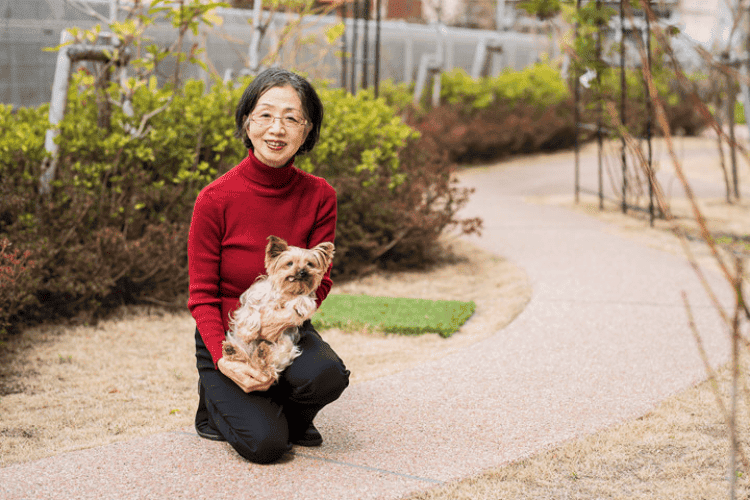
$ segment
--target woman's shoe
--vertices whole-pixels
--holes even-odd
[[[296,435],[290,436],[291,443],[301,446],[310,447],[321,446],[323,439],[320,433],[312,423],[310,423],[306,430],[300,434]]]
[[[205,393],[200,380],[199,383],[199,403],[195,419],[195,429],[198,435],[202,438],[217,441],[227,441],[220,432],[212,426],[211,418],[205,404]]]
[[[203,421],[199,422],[196,421],[195,425],[195,429],[198,435],[203,438],[215,441],[226,441],[226,439],[215,429],[211,427],[208,420]]]

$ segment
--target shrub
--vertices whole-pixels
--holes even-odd
[[[509,155],[530,153],[571,147],[575,139],[575,131],[573,123],[573,106],[570,100],[555,106],[543,109],[524,103],[519,103],[513,106],[498,103],[473,113],[467,118],[462,109],[447,105],[432,109],[422,118],[415,123],[415,127],[448,151],[451,161],[463,164],[495,160]]]
[[[702,118],[685,91],[677,83],[677,78],[673,71],[666,66],[654,65],[652,74],[657,93],[662,99],[671,131],[681,131],[686,135],[696,135],[705,126]],[[639,69],[625,69],[626,83],[625,103],[626,109],[625,124],[632,135],[643,137],[646,132],[648,112],[647,103],[647,94],[642,73]],[[621,77],[619,69],[608,69],[602,76],[601,93],[605,101],[613,102],[619,114],[621,103]],[[592,123],[597,104],[596,89],[583,89],[582,98],[586,112]],[[652,134],[662,134],[654,117],[652,127]],[[612,121],[605,111],[604,122],[611,126]]]
[[[15,110],[10,106],[0,104],[0,177],[3,181],[0,185],[0,333],[12,328],[23,310],[36,305],[36,291],[41,280],[40,263],[32,250],[36,244],[24,244],[13,238],[6,237],[7,228],[19,222],[24,225],[32,216],[26,212],[36,195],[36,189],[40,170],[38,166],[41,162],[44,152],[43,148],[48,108],[44,106],[34,109],[23,108]]]
[[[471,111],[486,109],[495,103],[500,102],[513,106],[521,102],[541,108],[554,106],[568,99],[570,95],[567,85],[557,70],[547,63],[537,63],[517,72],[507,68],[497,77],[484,77],[474,81],[462,68],[445,73],[441,77],[441,102],[452,104],[459,104]]]
[[[432,261],[442,249],[437,244],[438,238],[445,229],[457,229],[460,234],[480,233],[482,226],[481,218],[458,219],[458,213],[466,204],[474,190],[460,187],[454,175],[455,167],[449,159],[448,152],[427,135],[422,135],[402,150],[400,157],[409,181],[401,184],[394,194],[396,201],[395,219],[399,224],[400,229],[396,236],[400,240],[398,245],[392,245],[382,257],[384,262],[401,262],[413,268]]]
[[[0,240],[0,335],[14,326],[14,319],[26,308],[35,304],[35,298],[33,292],[38,285],[37,275],[33,272],[37,263],[30,259],[31,251],[27,250],[22,252],[17,249],[11,248],[11,242],[3,236]]]
[[[491,78],[483,78],[475,80],[467,74],[465,70],[459,68],[441,75],[441,86],[440,97],[442,101],[452,105],[460,105],[468,111],[486,108],[495,101],[497,97],[495,91]]]
[[[217,83],[206,93],[201,82],[189,82],[172,97],[171,105],[144,122],[142,118],[159,109],[169,97],[152,84],[138,88],[133,97],[134,117],[127,116],[120,107],[113,107],[108,134],[102,134],[97,124],[97,110],[91,76],[81,72],[73,77],[66,116],[60,125],[60,161],[52,195],[41,199],[37,193],[47,107],[0,115],[5,121],[26,119],[26,126],[32,131],[24,143],[14,144],[7,138],[0,149],[0,172],[14,195],[0,199],[0,234],[11,240],[20,251],[30,251],[36,266],[25,282],[27,295],[35,298],[35,308],[25,307],[25,319],[84,314],[94,317],[119,304],[138,301],[182,305],[188,284],[186,242],[192,207],[199,188],[237,163],[245,152],[233,135],[233,108],[242,90]],[[118,87],[109,88],[110,100],[119,102]]]
[[[450,183],[451,164],[430,139],[424,139],[394,114],[394,109],[387,105],[384,98],[375,99],[370,91],[363,91],[354,96],[340,89],[335,90],[321,89],[320,94],[326,110],[326,118],[319,143],[309,156],[300,158],[296,163],[302,168],[327,179],[338,192],[337,257],[334,263],[334,275],[352,276],[389,263],[412,266],[423,264],[431,258],[438,236],[449,226],[458,225],[464,233],[478,230],[479,221],[457,221],[457,212],[467,201],[469,193]]]
[[[400,83],[396,84],[390,79],[382,81],[379,85],[379,97],[383,98],[387,104],[397,110],[406,110],[410,108],[412,103],[413,97],[414,84]]]
[[[48,105],[37,108],[22,108],[15,110],[10,106],[0,104],[0,179],[0,232],[19,218],[29,204],[29,196],[35,198],[34,194],[41,171],[39,167],[44,156],[44,137],[47,126]]]
[[[456,163],[471,163],[498,159],[508,155],[557,149],[571,146],[576,138],[573,123],[572,102],[565,82],[557,71],[548,64],[539,63],[519,71],[506,70],[496,77],[473,79],[461,68],[441,75],[441,105],[424,111],[415,110],[407,113],[409,123],[433,141],[439,147],[447,150],[449,161]]]
[[[557,69],[546,63],[539,63],[517,72],[507,70],[497,76],[474,80],[462,69],[444,73],[441,82],[441,105],[427,110],[409,110],[406,114],[409,123],[422,133],[430,136],[439,146],[448,150],[450,161],[457,163],[470,163],[491,161],[507,156],[572,147],[575,142],[574,103],[567,84]],[[657,89],[665,99],[667,116],[672,130],[680,130],[687,135],[697,134],[703,126],[703,120],[681,90],[674,86],[674,75],[668,69],[658,68],[654,73]],[[647,113],[642,77],[639,71],[629,70],[627,74],[627,100],[626,123],[631,133],[641,137],[645,134]],[[582,123],[593,124],[597,122],[597,93],[595,89],[583,89],[580,105]],[[615,102],[619,111],[619,72],[607,70],[602,79],[601,94],[605,101]],[[580,141],[590,140],[594,135],[590,129],[582,129],[578,131]],[[610,118],[606,114],[603,118],[605,134],[615,130]],[[658,134],[658,127],[654,122],[651,133]]]

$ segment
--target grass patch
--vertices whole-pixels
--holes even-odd
[[[357,331],[365,328],[386,333],[413,334],[436,333],[445,338],[449,337],[459,329],[474,312],[476,306],[474,302],[435,300],[359,295],[336,295],[328,296],[312,320],[314,326],[318,329],[336,328],[349,331]]]

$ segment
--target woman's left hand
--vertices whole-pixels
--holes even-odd
[[[265,391],[271,387],[275,381],[274,377],[265,374],[255,369],[245,362],[231,361],[224,358],[220,358],[217,363],[219,370],[226,376],[236,383],[243,391],[247,393],[255,391]]]

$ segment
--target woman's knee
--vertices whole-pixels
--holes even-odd
[[[349,384],[349,372],[340,358],[320,336],[316,331],[312,330],[304,334],[300,345],[302,353],[283,374],[280,384],[291,389],[290,396],[295,402],[315,404],[326,404],[338,398]]]
[[[336,400],[349,385],[349,377],[350,373],[342,363],[332,363],[323,368],[316,378],[316,383],[318,387],[317,392],[319,396],[331,401]]]
[[[232,438],[227,438],[230,445],[244,458],[252,462],[260,464],[265,464],[272,463],[279,460],[290,449],[289,442],[288,433],[281,429],[275,429],[268,428],[261,430],[255,429],[252,433],[236,432]]]
[[[349,371],[344,367],[343,363],[328,359],[325,363],[321,362],[315,366],[315,370],[309,370],[306,374],[304,383],[292,384],[293,389],[289,399],[297,403],[319,405],[325,405],[337,399],[349,385]]]
[[[283,414],[282,407],[268,396],[254,393],[247,394],[241,391],[237,386],[222,375],[210,380],[215,383],[206,387],[205,405],[217,429],[231,446],[243,457],[255,463],[269,463],[278,460],[288,449],[288,424]]]

